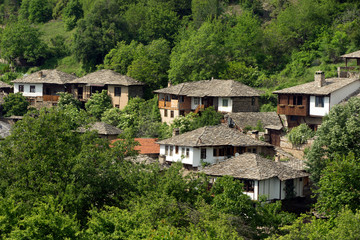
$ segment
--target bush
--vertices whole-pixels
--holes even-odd
[[[300,124],[300,125],[291,129],[291,130],[287,136],[290,142],[294,145],[298,145],[306,143],[308,139],[312,138],[315,134],[306,124]]]

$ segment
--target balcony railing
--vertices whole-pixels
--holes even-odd
[[[58,101],[60,96],[54,95],[43,95],[42,100],[43,101],[51,101],[56,102]]]
[[[288,115],[299,116],[307,116],[307,110],[306,106],[302,105],[292,105],[278,104],[277,109],[277,113],[280,114]]]

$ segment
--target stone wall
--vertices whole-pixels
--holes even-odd
[[[259,110],[259,97],[254,97],[254,104],[251,103],[253,103],[252,100],[253,97],[238,97],[236,98],[232,98],[233,103],[232,112],[258,112]]]

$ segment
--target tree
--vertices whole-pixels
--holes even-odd
[[[173,49],[171,55],[170,60],[169,79],[173,84],[189,81],[195,81],[214,78],[218,77],[221,72],[225,70],[225,58],[224,35],[226,26],[219,20],[214,20],[212,21],[204,22],[198,30],[192,27],[190,27],[180,33],[180,39]]]
[[[359,208],[360,200],[360,171],[359,160],[350,155],[346,157],[338,157],[331,161],[321,173],[322,175],[318,185],[318,189],[316,192],[318,196],[316,204],[316,208],[319,212],[324,213],[328,216],[336,216],[343,208],[345,206],[354,212]]]
[[[69,93],[65,92],[61,93],[60,92],[60,97],[58,102],[58,106],[61,108],[65,108],[66,106],[71,105],[77,108],[78,109],[80,109],[81,105],[81,102],[79,100],[75,99],[73,95]]]
[[[149,43],[154,40],[159,39],[165,39],[171,42],[173,41],[180,25],[180,22],[176,12],[172,10],[169,3],[162,1],[148,0],[146,1],[139,1],[138,3],[130,5],[128,9],[125,13],[125,18],[127,23],[129,27],[129,32],[134,37],[132,38],[144,43]]]
[[[201,24],[207,20],[212,19],[218,16],[220,12],[219,1],[220,0],[193,0],[191,3],[192,16],[194,20],[195,25],[198,29],[201,25]]]
[[[360,118],[358,117],[360,113],[360,99],[356,98],[351,98],[347,104],[334,106],[330,111],[328,115],[323,119],[323,123],[316,133],[317,138],[315,140],[310,150],[306,155],[307,163],[311,176],[315,183],[318,183],[321,177],[321,171],[330,163],[339,156],[347,156],[350,152],[354,154],[355,159],[360,158],[360,148],[357,146],[360,141],[360,137],[358,133],[360,130]]]
[[[112,108],[112,106],[111,97],[107,94],[107,90],[102,90],[102,92],[100,93],[94,93],[88,101],[88,102],[85,103],[85,107],[88,113],[92,115],[98,119],[99,121],[101,118],[101,117],[105,111]]]
[[[90,12],[82,19],[77,24],[77,28],[74,37],[73,47],[74,53],[77,59],[82,62],[87,70],[94,69],[96,65],[103,63],[103,60],[105,56],[111,49],[115,47],[118,42],[128,39],[125,21],[122,16],[122,5],[120,1],[112,0],[100,0],[95,2],[95,4]]]
[[[63,10],[62,16],[65,22],[66,31],[67,30],[69,31],[75,28],[78,20],[82,18],[83,18],[83,11],[81,3],[80,4],[79,0],[70,0],[69,2]]]
[[[26,19],[33,23],[42,23],[46,22],[51,19],[52,15],[52,9],[51,4],[52,3],[47,0],[25,0],[21,2],[20,15],[23,19]]]
[[[32,26],[26,21],[21,21],[7,25],[1,37],[1,41],[0,45],[2,58],[4,58],[10,62],[15,64],[15,60],[19,60],[20,62],[25,61],[28,63],[37,64],[43,60],[47,54],[47,46],[40,38],[41,34],[38,29]]]
[[[132,141],[124,139],[115,144],[110,149],[109,142],[101,138],[94,132],[86,132],[82,134],[75,131],[83,122],[78,121],[76,125],[70,124],[71,118],[60,108],[40,109],[37,114],[27,115],[13,127],[12,134],[0,143],[0,194],[5,197],[13,197],[17,202],[26,201],[26,205],[30,208],[46,196],[52,196],[57,199],[63,209],[71,218],[75,213],[78,220],[85,222],[88,211],[92,205],[100,207],[106,204],[110,205],[125,196],[133,186],[126,180],[129,172],[129,163],[123,160],[126,156],[134,154]]]
[[[11,116],[13,115],[18,116],[22,116],[26,113],[28,109],[29,103],[24,96],[20,93],[14,93],[16,94],[10,93],[9,95],[4,98],[3,110],[5,114],[5,116]]]

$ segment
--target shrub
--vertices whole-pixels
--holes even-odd
[[[312,138],[313,137],[315,133],[305,124],[300,124],[300,125],[291,129],[287,136],[290,142],[294,145],[298,145],[306,143],[308,139]]]

